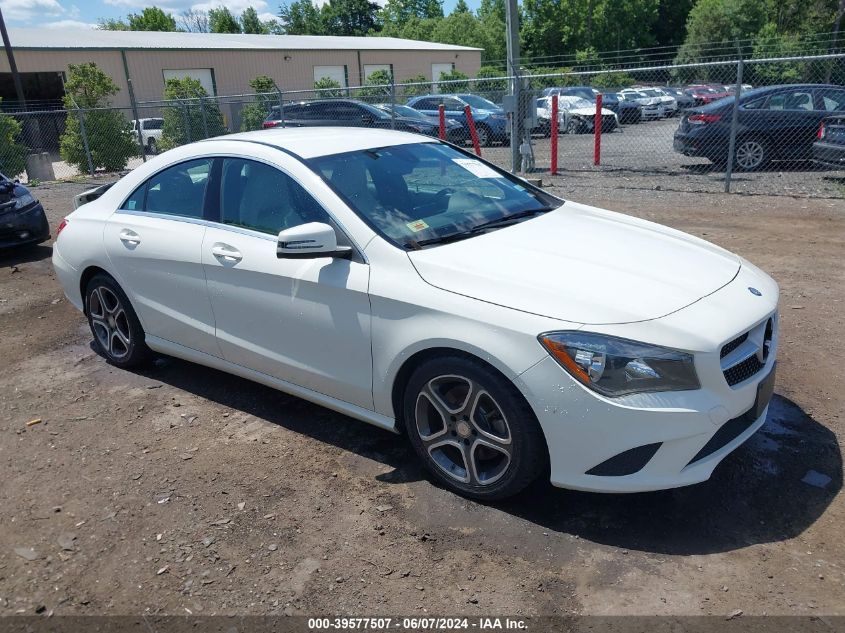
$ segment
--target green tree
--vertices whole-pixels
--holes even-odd
[[[268,25],[261,21],[255,8],[251,6],[246,8],[241,15],[241,19],[240,19],[243,33],[250,34],[266,34],[270,33],[270,29]]]
[[[424,75],[420,74],[406,78],[400,85],[402,94],[407,98],[428,94],[431,90],[431,86],[427,79]]]
[[[465,0],[458,0],[452,12],[452,15],[457,14],[470,14],[471,12]]]
[[[22,129],[20,123],[14,118],[0,112],[0,172],[8,177],[13,179],[25,170],[27,149],[19,140]]]
[[[159,147],[164,150],[205,138],[224,134],[226,130],[222,115],[215,100],[207,98],[208,94],[201,84],[199,80],[189,77],[167,79],[165,83],[164,97],[168,104],[164,109],[163,117],[164,121],[162,137]]]
[[[488,93],[495,92],[502,92],[507,90],[507,80],[503,79],[496,79],[507,75],[503,69],[489,66],[482,66],[476,75],[475,88],[476,91]]]
[[[130,157],[139,153],[137,139],[133,136],[130,123],[120,111],[109,109],[111,97],[118,93],[119,89],[110,76],[98,68],[94,62],[70,64],[65,90],[64,104],[68,111],[65,130],[60,139],[60,152],[62,159],[83,171],[87,171],[88,165],[81,129],[80,117],[84,122],[89,149],[94,168],[112,171],[124,169]]]
[[[311,0],[295,0],[288,4],[283,4],[280,8],[279,16],[280,20],[279,24],[283,33],[294,35],[321,35],[325,33],[322,12]]]
[[[735,44],[736,40],[750,39],[762,29],[766,22],[765,3],[758,0],[698,0],[688,16],[687,25],[687,36],[677,56],[677,62],[696,62],[724,56],[726,51],[732,52],[736,50]]]
[[[177,31],[176,19],[170,14],[165,12],[159,7],[153,6],[145,8],[140,14],[128,14],[128,21],[129,30],[136,31],[163,31],[168,32]]]
[[[560,87],[572,85],[578,85],[583,83],[583,79],[578,75],[566,74],[572,72],[573,68],[567,67],[556,68],[554,67],[537,67],[532,70],[532,74],[537,76],[532,77],[530,81],[531,87],[536,90],[541,90],[548,87]]]
[[[344,96],[344,92],[340,83],[328,77],[323,77],[314,82],[314,87],[319,98],[340,98]]]
[[[369,0],[330,0],[322,8],[322,22],[326,34],[336,36],[364,36],[380,30],[380,23],[378,19],[380,8],[378,4]]]
[[[381,69],[373,72],[368,76],[363,87],[358,92],[358,97],[378,103],[381,99],[389,99],[391,95],[391,90],[390,85],[392,81],[391,72]]]
[[[208,10],[209,29],[213,33],[231,33],[233,34],[242,32],[241,27],[237,20],[228,8],[224,6]]]
[[[273,106],[278,103],[278,95],[274,81],[269,77],[265,75],[259,75],[249,82],[250,87],[256,95],[254,102],[247,105],[241,110],[241,131],[248,131],[261,129],[263,122]]]
[[[109,19],[99,18],[97,28],[101,30],[120,31],[127,31],[131,29],[128,24],[122,20],[110,18]]]
[[[469,76],[458,70],[453,69],[451,72],[442,72],[437,81],[444,82],[454,82],[452,83],[440,84],[441,92],[451,93],[464,92],[469,91],[470,81],[464,81],[469,79]]]

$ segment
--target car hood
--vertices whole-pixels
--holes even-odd
[[[725,286],[736,276],[741,266],[739,258],[731,253],[697,238],[663,226],[628,216],[567,201],[560,209],[526,221],[468,239],[407,253],[422,278],[431,285],[464,296],[526,312],[567,321],[588,324],[625,323],[659,318],[687,306]]]
[[[595,108],[574,108],[567,110],[570,114],[582,116],[595,116]],[[601,115],[613,115],[614,112],[605,108],[601,108]]]

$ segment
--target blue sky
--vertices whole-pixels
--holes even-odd
[[[62,29],[95,26],[99,18],[122,18],[128,13],[139,12],[153,3],[142,0],[0,0],[0,8],[9,27],[54,28]],[[249,6],[254,6],[264,19],[273,18],[278,11],[279,0],[188,0],[160,0],[156,5],[177,15],[188,8],[207,9],[225,4],[231,11],[239,13]],[[456,0],[445,0],[444,9],[447,13],[454,7]],[[478,7],[480,0],[466,0],[471,8]]]

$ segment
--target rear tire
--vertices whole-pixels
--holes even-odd
[[[94,340],[94,345],[97,352],[106,358],[109,363],[122,368],[136,367],[150,360],[151,352],[144,342],[145,334],[139,320],[126,295],[113,278],[104,274],[97,274],[89,281],[85,290],[85,311]]]
[[[403,418],[409,439],[416,453],[436,481],[460,495],[474,499],[492,501],[512,496],[520,492],[538,477],[548,462],[548,451],[542,431],[534,413],[517,389],[499,373],[479,361],[469,358],[456,356],[431,359],[419,366],[410,377],[403,396]]]
[[[768,162],[769,156],[768,148],[765,142],[760,139],[754,138],[745,138],[737,141],[735,152],[734,163],[737,169],[743,171],[754,171],[760,169]]]
[[[157,144],[155,138],[150,138],[147,145],[148,151],[148,153],[152,155],[157,155],[158,153]]]

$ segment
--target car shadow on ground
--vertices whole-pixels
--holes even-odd
[[[754,544],[780,541],[800,534],[818,519],[842,487],[843,473],[841,452],[835,435],[786,397],[774,396],[765,426],[720,464],[708,482],[668,491],[623,495],[576,492],[556,488],[541,480],[512,500],[483,505],[431,488],[432,496],[447,516],[450,527],[460,528],[461,517],[478,526],[480,514],[490,519],[481,524],[495,525],[495,514],[504,513],[547,530],[621,548],[668,554],[703,554],[734,550]],[[164,358],[153,368],[139,373],[237,411],[243,412],[394,469],[375,478],[387,484],[416,482],[427,477],[404,438],[270,388],[218,371],[176,359]],[[813,483],[802,482],[810,471],[816,472]],[[466,503],[475,508],[468,513]]]
[[[796,172],[817,173],[836,172],[835,168],[808,160],[774,160],[753,171],[748,172],[735,168],[732,172],[732,176],[745,176],[757,173]],[[724,174],[726,170],[724,164],[707,162],[699,163],[680,164],[680,169],[684,172],[702,175],[716,173]]]
[[[31,263],[47,259],[52,256],[52,247],[41,244],[42,245],[14,247],[4,251],[0,251],[0,268],[16,266],[22,264]]]

